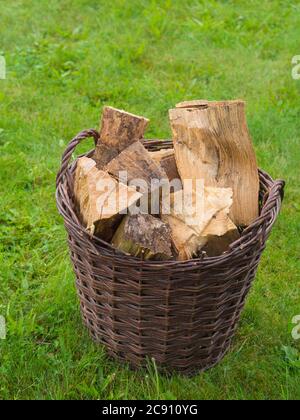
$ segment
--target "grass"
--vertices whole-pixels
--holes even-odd
[[[0,340],[0,398],[5,399],[157,399],[300,399],[300,370],[295,360],[300,344],[291,337],[291,319],[300,313],[299,293],[300,245],[299,165],[300,117],[299,104],[300,82],[291,78],[291,58],[299,53],[299,2],[256,0],[228,1],[178,1],[115,0],[111,2],[91,0],[15,1],[1,2],[0,50],[7,60],[7,79],[0,81],[0,264],[0,312],[7,320],[7,340]],[[108,359],[103,348],[92,343],[82,325],[62,220],[57,214],[54,196],[55,177],[61,155],[69,140],[82,128],[97,127],[102,106],[108,104],[147,116],[151,119],[148,137],[170,137],[166,111],[178,101],[194,98],[220,99],[243,98],[248,102],[247,115],[260,166],[276,177],[285,178],[287,182],[286,197],[282,213],[271,236],[230,353],[216,368],[190,379],[175,375],[168,378],[156,375],[154,365],[138,373]],[[92,146],[88,141],[79,151],[87,150]]]

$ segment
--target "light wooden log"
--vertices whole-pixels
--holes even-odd
[[[233,204],[229,216],[236,226],[248,226],[258,215],[258,205],[259,183],[257,164],[255,154],[247,126],[243,100],[220,102],[195,101],[178,104],[176,109],[169,110],[170,123],[173,135],[174,147],[177,166],[181,179],[205,179],[205,186],[220,187],[230,187],[233,191]]]
[[[136,188],[127,186],[117,181],[107,173],[97,169],[95,160],[83,157],[78,160],[75,174],[74,189],[74,193],[80,216],[82,222],[90,233],[95,235],[108,242],[112,239],[113,234],[124,216],[124,212],[132,205],[141,198],[142,194],[137,192]]]
[[[169,226],[161,221],[161,220],[150,215],[142,214],[126,216],[120,225],[112,240],[112,245],[121,250],[127,254],[147,260],[168,260],[173,258],[171,247],[171,231]]]
[[[147,126],[150,121],[146,118],[129,113],[122,110],[119,110],[112,107],[106,106],[103,110],[100,131],[100,138],[95,150],[94,156],[93,157],[97,163],[98,169],[102,169],[113,158],[130,145],[138,140],[142,139]]]
[[[226,251],[229,245],[228,240],[235,240],[238,236],[238,232],[236,227],[230,219],[228,215],[232,202],[232,190],[229,188],[220,188],[206,187],[204,190],[203,206],[201,214],[197,214],[197,209],[196,205],[197,193],[194,192],[191,202],[187,203],[183,202],[183,191],[178,191],[171,195],[171,210],[170,214],[162,214],[161,219],[170,225],[172,233],[172,239],[178,253],[178,260],[187,260],[197,256],[200,251],[205,245],[210,253],[211,247],[208,248],[209,243],[217,243],[218,245],[215,252],[220,253]]]
[[[152,159],[158,164],[164,159],[171,156],[175,156],[175,153],[174,148],[169,148],[171,149],[162,149],[155,151],[151,151],[149,152]]]

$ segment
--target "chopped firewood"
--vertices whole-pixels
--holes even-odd
[[[143,180],[144,184],[137,181],[136,185],[140,188],[140,192],[144,194],[151,192],[151,180],[157,180],[162,181],[168,179],[164,170],[152,159],[150,154],[142,144],[141,142],[137,141],[123,151],[107,165],[104,168],[109,174],[124,182],[120,177],[120,172],[126,173],[127,181],[135,186],[135,180]]]
[[[183,198],[184,191],[177,191],[171,195],[171,210],[170,214],[162,214],[161,219],[170,225],[172,233],[172,239],[178,252],[178,260],[184,260],[191,259],[198,254],[199,250],[212,241],[218,242],[218,252],[222,253],[228,248],[229,244],[222,238],[229,233],[237,233],[237,229],[228,216],[232,202],[232,188],[221,188],[205,187],[203,196],[193,191],[192,201],[186,203]],[[199,210],[197,210],[196,200],[202,200],[202,211],[198,214]]]
[[[175,153],[174,148],[169,148],[171,149],[162,149],[155,151],[151,151],[149,152],[152,159],[158,164],[164,159],[171,156],[175,156]]]
[[[96,162],[98,170],[99,169],[103,169],[106,164],[116,157],[119,153],[117,149],[114,149],[109,146],[108,146],[103,143],[98,143],[95,150],[95,154],[94,154],[93,158]],[[96,154],[97,152],[97,156],[96,158]]]
[[[244,108],[244,102],[238,100],[221,102],[195,101],[178,104],[176,109],[169,110],[170,122],[173,134],[174,148],[178,171],[182,180],[187,179],[204,179],[205,186],[233,188],[233,204],[229,215],[234,224],[240,226],[248,226],[258,215],[258,204],[259,182],[256,158],[247,126]]]
[[[207,242],[205,246],[201,249],[201,251],[206,253],[210,257],[214,256],[218,256],[222,254],[224,252],[229,249],[229,245],[233,243],[235,241],[240,238],[240,235],[238,231],[235,226],[235,225],[232,224],[232,230],[228,230],[225,234],[221,236],[215,235],[207,235]]]
[[[161,166],[165,171],[169,180],[170,181],[179,180],[181,181],[177,168],[175,156],[170,156],[163,159],[162,160],[160,164]],[[181,187],[182,185],[180,181],[180,183]]]
[[[97,169],[95,161],[89,158],[83,157],[78,160],[75,175],[74,192],[76,201],[79,208],[80,215],[80,219],[90,233],[95,235],[106,241],[110,241],[115,231],[128,208],[141,198],[142,194],[138,192],[135,187],[129,187],[117,181],[106,172]]]
[[[100,130],[100,137],[93,157],[97,163],[97,168],[102,169],[112,159],[134,142],[143,138],[145,130],[149,122],[149,119],[139,116],[107,106],[103,108],[102,120]]]
[[[237,228],[234,224],[230,219],[228,215],[228,210],[227,209],[218,212],[212,219],[208,226],[204,229],[203,235],[206,239],[206,244],[200,251],[205,251],[208,256],[215,256],[220,255],[224,252],[228,250],[230,244],[232,243],[240,237],[240,235]]]
[[[177,168],[174,149],[170,149],[163,149],[159,151],[151,152],[150,153],[151,156],[153,160],[159,164],[165,171],[170,182],[171,181],[176,180],[180,180],[180,177]],[[182,184],[181,184],[179,189],[182,189]]]
[[[145,260],[165,260],[172,259],[172,251],[171,232],[170,227],[159,219],[147,214],[134,215],[126,216],[120,225],[112,240],[112,245],[117,248],[130,255],[141,258]]]

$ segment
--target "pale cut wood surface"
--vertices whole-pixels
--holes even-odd
[[[147,118],[129,113],[112,107],[107,106],[103,108],[100,129],[100,137],[93,157],[97,163],[97,167],[101,169],[114,157],[130,145],[138,140],[142,139],[149,121]]]
[[[196,256],[201,249],[210,241],[214,241],[218,242],[218,252],[223,253],[227,248],[229,243],[222,238],[230,232],[237,234],[237,228],[230,219],[228,215],[232,202],[232,190],[229,188],[222,188],[206,187],[204,190],[204,206],[200,214],[196,214],[196,202],[197,196],[195,192],[192,201],[181,206],[183,191],[177,191],[171,195],[171,214],[162,214],[161,219],[170,225],[172,233],[172,237],[175,247],[177,248],[179,260],[186,260],[191,259]]]
[[[243,101],[210,102],[201,100],[179,104],[177,108],[169,110],[170,123],[173,135],[174,148],[178,171],[182,180],[187,179],[205,179],[205,186],[220,187],[230,187],[233,191],[233,204],[229,215],[235,225],[248,226],[258,215],[258,205],[259,183],[257,163],[255,154],[247,126],[244,105]]]
[[[152,159],[158,164],[164,159],[171,156],[175,156],[175,152],[173,148],[169,149],[163,149],[155,151],[151,151],[149,152]]]
[[[115,231],[123,216],[120,212],[125,210],[139,200],[142,194],[136,191],[135,187],[129,187],[117,181],[107,173],[96,168],[96,162],[92,159],[84,157],[78,159],[75,175],[74,191],[75,197],[80,213],[81,219],[89,232],[98,236],[103,240],[110,241]],[[114,196],[116,200],[112,200]]]
[[[147,214],[139,214],[137,215],[129,215],[125,217],[114,236],[112,240],[113,246],[128,254],[147,260],[153,259],[158,260],[167,260],[172,259],[171,242],[171,232],[170,227],[159,219]]]

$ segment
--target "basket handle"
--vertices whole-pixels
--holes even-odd
[[[81,132],[75,137],[71,140],[62,156],[61,163],[61,167],[57,175],[56,180],[56,186],[57,188],[62,179],[65,175],[68,168],[69,163],[70,159],[78,144],[83,140],[87,138],[93,137],[96,146],[99,139],[99,134],[96,130],[92,129],[88,129]]]
[[[285,181],[281,179],[278,179],[273,182],[273,184],[267,193],[265,203],[264,209],[262,210],[262,214],[264,214],[269,211],[269,208],[272,207],[272,202],[280,197],[281,202],[281,204],[284,198]]]
[[[281,179],[279,179],[275,181],[275,187],[279,193],[281,198],[281,201],[283,201],[285,193],[285,187],[286,183],[285,180]]]

